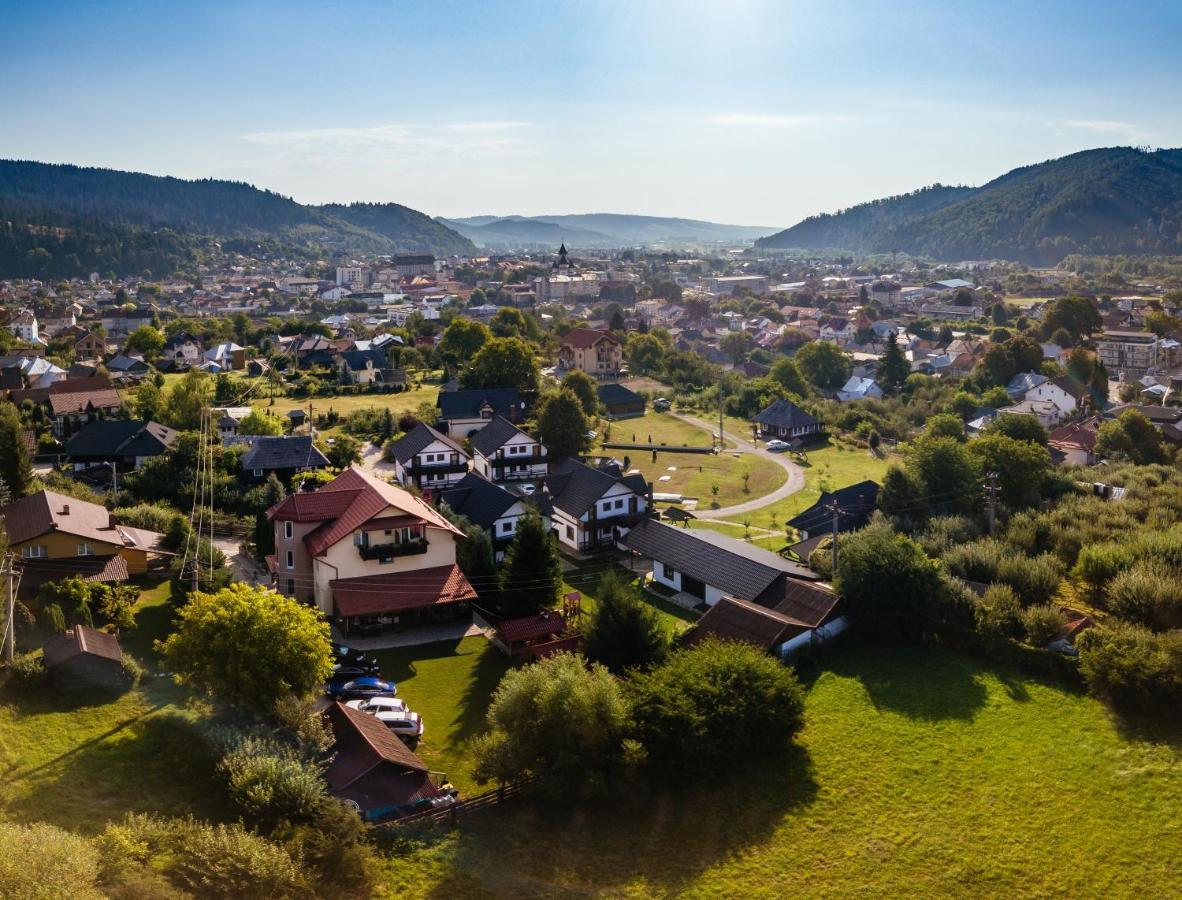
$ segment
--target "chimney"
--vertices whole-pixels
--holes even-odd
[[[64,504],[61,511],[61,515],[66,516],[70,515],[70,508],[69,504]]]

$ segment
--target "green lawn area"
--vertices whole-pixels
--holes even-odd
[[[1182,892],[1182,875],[1177,866],[1182,777],[1178,740],[1126,736],[1099,702],[1052,684],[941,649],[849,646],[832,650],[808,689],[806,726],[795,752],[777,765],[754,767],[739,761],[734,770],[692,785],[674,776],[665,791],[630,783],[608,802],[542,811],[524,804],[510,805],[472,817],[454,832],[424,837],[386,858],[385,896],[475,897],[572,895],[729,897],[738,896],[1173,896]]]
[[[1003,301],[1007,304],[1022,307],[1027,307],[1054,299],[1055,298],[1037,297],[1005,297]]]
[[[618,459],[628,455],[630,467],[638,469],[652,485],[655,492],[677,493],[700,499],[699,508],[708,508],[713,501],[711,486],[717,483],[720,489],[717,499],[720,506],[744,502],[764,495],[782,486],[786,477],[782,468],[762,456],[748,454],[738,458],[727,451],[719,455],[658,452],[655,463],[649,451],[612,450]],[[674,446],[710,447],[713,439],[709,433],[670,414],[650,411],[644,416],[610,423],[610,431],[605,422],[599,443],[605,440],[622,443],[649,442]],[[742,477],[744,470],[750,474],[745,492]],[[661,476],[669,476],[669,481],[660,481]]]

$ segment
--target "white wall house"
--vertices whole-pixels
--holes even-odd
[[[499,415],[483,428],[471,435],[473,470],[491,482],[534,480],[545,476],[548,468],[547,451],[539,440],[521,430]]]

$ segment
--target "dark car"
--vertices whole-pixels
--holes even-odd
[[[376,661],[371,661],[365,664],[341,663],[334,664],[331,679],[335,681],[350,680],[357,677],[366,676],[380,677],[380,670]]]
[[[330,681],[327,687],[327,694],[336,699],[344,700],[357,699],[380,696],[395,696],[398,692],[395,684],[373,676],[364,676],[348,681]]]
[[[362,667],[370,665],[376,667],[377,663],[373,658],[364,652],[333,641],[332,648],[334,663]]]

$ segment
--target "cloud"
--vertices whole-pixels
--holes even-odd
[[[779,128],[834,123],[849,121],[851,117],[842,115],[808,113],[802,114],[776,114],[766,113],[732,112],[711,117],[707,122],[717,125],[724,125]]]
[[[1118,137],[1130,140],[1143,140],[1149,137],[1149,133],[1142,130],[1134,124],[1129,122],[1116,120],[1082,119],[1068,119],[1062,123],[1064,127],[1078,130],[1089,131],[1097,134]]]
[[[491,122],[462,122],[431,125],[408,123],[395,123],[371,126],[314,128],[250,132],[241,136],[245,142],[287,151],[311,154],[326,152],[369,156],[398,155],[456,155],[499,153],[508,154],[529,152],[528,144],[522,138],[505,133],[529,127],[527,122]]]
[[[450,123],[446,127],[450,130],[460,132],[481,132],[515,130],[531,127],[533,123],[522,121],[477,121],[471,122]]]

